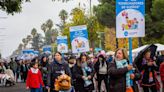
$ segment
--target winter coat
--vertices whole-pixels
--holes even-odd
[[[54,89],[54,83],[56,78],[57,80],[57,77],[61,75],[63,70],[65,73],[66,74],[70,76],[71,76],[71,72],[67,62],[64,60],[60,61],[62,62],[60,63],[55,60],[50,64],[50,66],[48,68],[48,75],[47,80],[48,78],[47,83],[47,85],[53,89]]]
[[[47,63],[41,62],[40,66],[40,70],[42,74],[42,78],[45,85],[47,85],[48,70],[49,64],[50,63],[46,62]]]
[[[11,71],[12,69],[15,73],[17,69],[17,62],[13,61],[12,60],[9,64]]]
[[[87,76],[91,75],[89,76],[93,77],[91,78],[92,84],[87,87],[84,87],[85,83],[85,82],[82,78],[82,76],[84,76],[82,68],[76,64],[73,69],[73,72],[75,76],[74,76],[76,80],[76,84],[75,89],[79,90],[77,91],[80,92],[84,92],[88,91],[86,92],[90,91],[89,92],[93,90],[94,90],[93,78],[94,74],[94,69],[92,64],[87,64],[87,68],[88,66],[91,70],[92,71],[87,71]]]
[[[113,62],[109,63],[108,69],[108,73],[110,77],[109,80],[110,83],[108,84],[110,84],[109,87],[110,92],[126,92],[126,74],[128,71],[127,67],[122,68],[118,68],[117,70],[116,63],[115,61],[111,61]],[[141,75],[139,73],[137,68],[134,73],[135,77],[134,82],[133,80],[133,85],[132,87],[134,92],[139,92],[138,89],[138,87],[135,81],[140,79]],[[136,68],[136,66],[134,65],[132,66]]]
[[[33,73],[31,69],[29,69],[26,82],[26,87],[33,88],[40,88],[40,86],[41,84],[43,88],[44,84],[42,79],[42,76],[40,71],[39,68],[37,73]]]
[[[158,69],[158,67],[154,65],[150,66],[148,66],[147,62],[146,63],[145,59],[143,59],[141,71],[142,76],[141,85],[142,86],[151,86],[156,84],[156,78],[157,80],[156,72]],[[150,73],[152,73],[152,80],[150,83]],[[150,58],[150,60],[148,62],[153,62]]]

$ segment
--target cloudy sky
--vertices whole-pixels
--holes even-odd
[[[3,57],[7,57],[8,56],[17,48],[19,44],[22,40],[22,38],[24,38],[31,33],[31,29],[35,27],[39,31],[37,32],[42,33],[41,29],[40,28],[41,24],[45,22],[46,20],[51,19],[53,20],[54,24],[56,24],[60,22],[58,15],[61,10],[64,9],[69,13],[71,12],[71,10],[79,5],[79,2],[81,2],[81,7],[86,7],[86,8],[88,12],[89,6],[89,0],[73,0],[67,3],[57,2],[53,2],[50,0],[31,0],[31,3],[24,3],[22,6],[22,12],[17,14],[14,14],[14,16],[10,15],[7,15],[5,12],[1,11],[0,12],[0,52],[1,52]],[[98,1],[96,0],[92,0],[92,4],[95,5],[99,4],[98,3]],[[85,4],[86,6],[83,5]]]

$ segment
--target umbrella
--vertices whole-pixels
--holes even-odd
[[[162,44],[155,44],[157,47],[157,51],[164,51],[164,45]]]
[[[141,70],[141,66],[143,57],[146,51],[149,50],[151,51],[151,57],[153,60],[157,49],[157,46],[153,44],[151,45],[149,45],[144,48],[144,49],[139,52],[137,56],[134,60],[134,62],[139,70]]]
[[[137,54],[142,50],[146,48],[146,47],[150,45],[145,45],[143,46],[142,46],[138,48],[132,50],[132,53],[136,55]],[[157,46],[157,50],[155,50],[159,52],[160,51],[164,51],[164,45],[162,44],[158,44],[160,43],[156,44],[153,44]]]

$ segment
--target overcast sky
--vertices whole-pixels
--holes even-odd
[[[11,15],[7,15],[5,12],[1,11],[0,12],[0,52],[1,52],[3,57],[6,57],[10,55],[18,46],[21,41],[22,43],[22,38],[24,38],[31,33],[31,29],[35,27],[39,31],[37,32],[42,33],[41,29],[40,28],[41,24],[45,22],[46,20],[51,19],[53,20],[54,24],[56,24],[60,22],[58,15],[61,10],[64,9],[69,13],[70,13],[72,9],[78,6],[79,2],[81,2],[81,7],[84,7],[83,3],[84,4],[85,4],[87,9],[89,9],[89,0],[73,0],[67,3],[57,2],[53,2],[50,0],[31,0],[31,3],[24,3],[22,6],[22,12],[20,13],[14,14],[13,16]],[[99,4],[98,3],[98,1],[96,0],[92,0],[92,4],[95,5]]]

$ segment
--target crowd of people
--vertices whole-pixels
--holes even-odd
[[[12,57],[10,63],[1,62],[0,67],[0,73],[4,73],[8,69],[12,69],[14,76],[18,76],[14,79],[16,83],[20,77],[22,82],[26,82],[26,88],[33,92],[91,92],[96,90],[98,92],[139,92],[139,86],[143,88],[143,92],[160,92],[159,89],[164,87],[158,82],[161,81],[164,85],[164,50],[159,57],[155,60],[151,58],[151,51],[148,50],[144,52],[143,58],[142,60],[141,67],[137,67],[135,63],[131,64],[128,58],[128,52],[124,49],[117,49],[114,55],[106,55],[105,51],[101,51],[95,55],[89,55],[86,53],[81,53],[80,56],[72,55],[68,56],[64,56],[61,52],[56,52],[53,56],[53,58],[50,58],[46,55],[42,55],[40,58],[36,57],[31,60],[14,60]],[[156,73],[159,71],[160,73],[161,80],[158,80],[157,76],[160,76]]]

